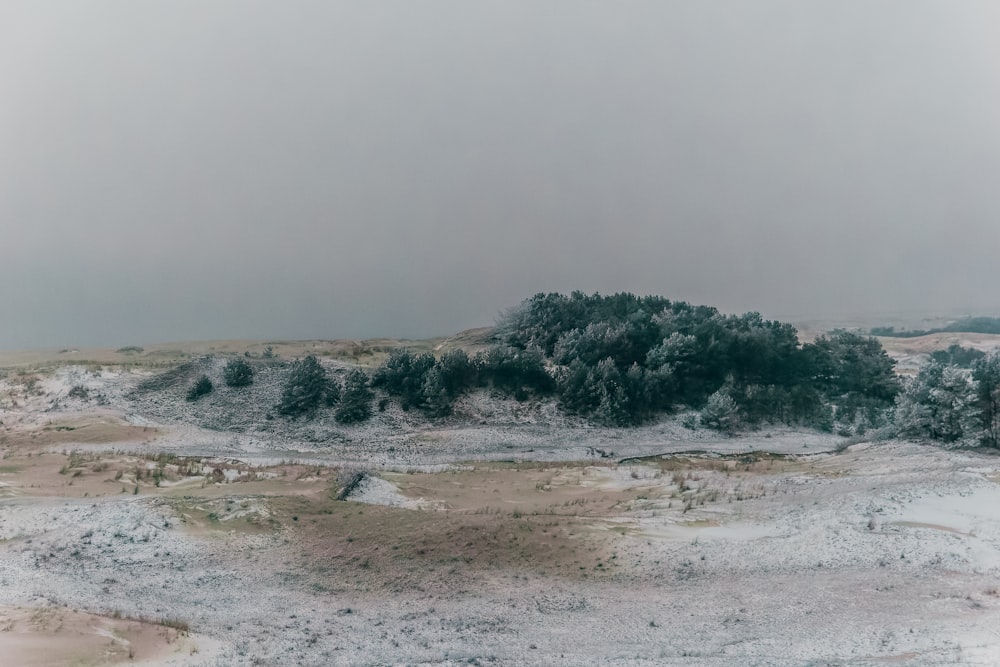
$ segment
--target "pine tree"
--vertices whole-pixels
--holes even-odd
[[[454,398],[461,394],[475,384],[476,378],[475,367],[465,351],[461,349],[453,349],[442,354],[436,365],[441,375],[441,380],[450,396]]]
[[[973,366],[972,376],[977,384],[977,403],[983,444],[992,447],[1000,447],[1000,353],[994,352],[989,355],[976,361]]]
[[[953,443],[975,437],[977,433],[976,423],[977,417],[975,384],[960,368],[949,365],[943,369],[940,386],[931,389],[930,394],[933,415],[931,425],[931,436],[946,443]]]
[[[421,391],[423,399],[423,408],[430,414],[436,417],[443,417],[451,414],[453,398],[445,382],[444,375],[439,366],[435,366],[427,372]]]
[[[895,423],[901,435],[912,437],[923,437],[948,443],[967,441],[979,436],[980,430],[979,423],[980,410],[977,404],[977,384],[964,370],[952,365],[945,365],[932,361],[925,366],[909,384],[904,395],[898,399],[895,414]]]
[[[434,356],[425,353],[417,355],[404,348],[398,348],[393,350],[375,372],[371,380],[372,386],[384,389],[387,393],[398,397],[404,410],[414,407],[422,407],[423,399],[422,391],[427,374],[435,364]]]
[[[298,416],[316,409],[320,405],[328,385],[326,373],[314,355],[310,355],[298,361],[294,364],[284,388],[278,410],[280,414],[287,416]]]
[[[369,380],[367,374],[362,369],[353,369],[346,377],[343,390],[335,416],[337,421],[344,424],[350,424],[365,421],[371,417],[373,393],[369,386]]]
[[[724,387],[710,395],[706,404],[701,413],[700,420],[703,426],[727,433],[733,433],[738,427],[740,422],[738,405],[729,393],[728,389]]]

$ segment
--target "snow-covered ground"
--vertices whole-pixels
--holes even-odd
[[[61,368],[28,396],[8,377],[3,421],[8,437],[90,415],[119,416],[137,428],[160,427],[152,442],[71,443],[67,432],[53,449],[165,451],[203,456],[229,455],[263,464],[292,458],[376,471],[353,494],[349,513],[384,505],[392,514],[368,513],[373,528],[392,517],[442,523],[459,511],[435,491],[459,483],[456,472],[491,465],[513,477],[542,466],[499,463],[545,461],[555,479],[601,510],[569,517],[581,566],[543,574],[544,561],[469,570],[458,556],[452,569],[429,570],[417,583],[395,585],[389,573],[349,561],[334,547],[327,567],[303,556],[300,529],[287,524],[259,531],[229,529],[248,514],[271,518],[271,501],[219,483],[204,500],[185,499],[183,491],[96,498],[20,495],[16,466],[0,474],[0,516],[0,607],[60,606],[102,613],[185,620],[202,640],[202,651],[172,658],[179,665],[495,664],[500,665],[713,665],[1000,664],[1000,456],[900,442],[862,443],[836,453],[839,438],[778,428],[734,438],[684,428],[677,420],[622,432],[590,427],[548,414],[546,405],[524,406],[474,396],[463,412],[480,417],[432,424],[390,408],[370,425],[348,429],[328,423],[275,426],[272,431],[224,430],[197,421],[205,407],[134,396],[138,375]],[[656,455],[684,452],[740,453],[774,451],[787,456],[771,459],[689,455],[657,460]],[[220,518],[212,530],[192,530],[184,512],[211,511]],[[524,522],[525,530],[552,530],[556,518],[541,514]],[[447,537],[458,547],[477,538],[465,528]],[[590,461],[574,478],[557,461]],[[418,471],[409,487],[393,482],[405,470]],[[659,464],[684,460],[681,479]],[[219,394],[220,408],[230,410],[238,398]],[[84,384],[87,399],[69,397],[70,388]],[[611,551],[589,550],[599,540]],[[5,439],[0,456],[14,452]],[[492,495],[486,486],[468,494]],[[640,454],[650,459],[616,462]]]

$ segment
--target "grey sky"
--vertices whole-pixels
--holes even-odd
[[[619,2],[549,1],[101,1],[5,0],[0,6],[0,347],[120,344],[203,338],[428,336],[491,323],[496,312],[540,290],[633,291],[786,317],[961,307],[1000,312],[1000,4],[992,0]]]

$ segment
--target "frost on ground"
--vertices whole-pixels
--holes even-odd
[[[117,664],[131,646],[136,664],[219,665],[487,664],[508,665],[709,665],[1000,664],[1000,457],[897,442],[859,444],[835,453],[837,438],[779,428],[733,439],[684,428],[677,420],[628,431],[601,430],[548,414],[551,407],[470,397],[463,418],[434,424],[390,407],[366,427],[281,422],[238,411],[239,395],[219,390],[214,407],[183,402],[183,383],[135,394],[150,375],[69,368],[46,376],[5,378],[0,446],[0,657],[60,645],[55,664]],[[368,471],[346,501],[335,500],[344,471]]]

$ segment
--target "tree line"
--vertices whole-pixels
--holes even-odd
[[[903,380],[895,373],[895,364],[875,338],[841,329],[802,343],[793,325],[763,318],[759,313],[724,314],[712,307],[629,293],[606,295],[539,293],[499,317],[493,344],[473,356],[458,348],[437,356],[397,348],[371,373],[359,368],[351,369],[341,382],[330,376],[315,357],[308,356],[293,363],[276,410],[288,419],[308,415],[323,407],[333,408],[337,421],[347,424],[365,421],[372,415],[376,392],[381,393],[380,410],[395,399],[403,410],[417,410],[434,419],[451,415],[456,401],[464,394],[480,387],[520,400],[553,396],[563,411],[606,426],[635,426],[671,412],[695,410],[702,425],[727,432],[768,422],[808,426],[845,435],[861,435],[878,428],[888,434],[1000,446],[1000,357],[955,346],[936,353],[914,380]],[[226,366],[225,379],[230,386],[245,386],[253,381],[252,367],[241,359]],[[192,400],[212,389],[201,381],[192,388]]]
[[[731,428],[768,421],[835,429],[865,430],[886,424],[900,389],[893,362],[874,338],[840,330],[802,345],[793,325],[763,318],[758,312],[727,316],[714,308],[654,296],[640,297],[626,292],[607,296],[574,292],[570,294],[538,294],[505,314],[497,324],[499,342],[516,350],[533,351],[545,359],[554,381],[554,390],[564,410],[612,426],[637,425],[657,415],[684,408],[707,409],[706,424]]]
[[[463,350],[449,350],[439,357],[397,348],[370,376],[370,386],[397,400],[404,410],[417,409],[435,418],[450,415],[455,401],[470,389],[485,388],[519,399],[554,396],[564,411],[607,426],[635,426],[663,414],[687,408],[702,409],[704,424],[727,431],[768,421],[858,432],[886,424],[900,388],[891,360],[875,339],[842,330],[802,345],[792,325],[763,319],[758,313],[723,315],[716,308],[623,293],[609,296],[574,294],[539,294],[504,314],[496,327],[495,344],[471,357]]]
[[[951,333],[955,332],[966,333],[1000,334],[1000,318],[983,316],[962,318],[943,327],[922,330],[896,329],[892,326],[874,327],[870,329],[870,334],[874,336],[885,337],[908,338],[917,337],[939,333]]]
[[[895,417],[895,426],[899,436],[930,439],[950,444],[982,445],[996,448],[1000,446],[1000,352],[978,355],[969,367],[932,358],[907,385],[906,390],[899,399]]]

